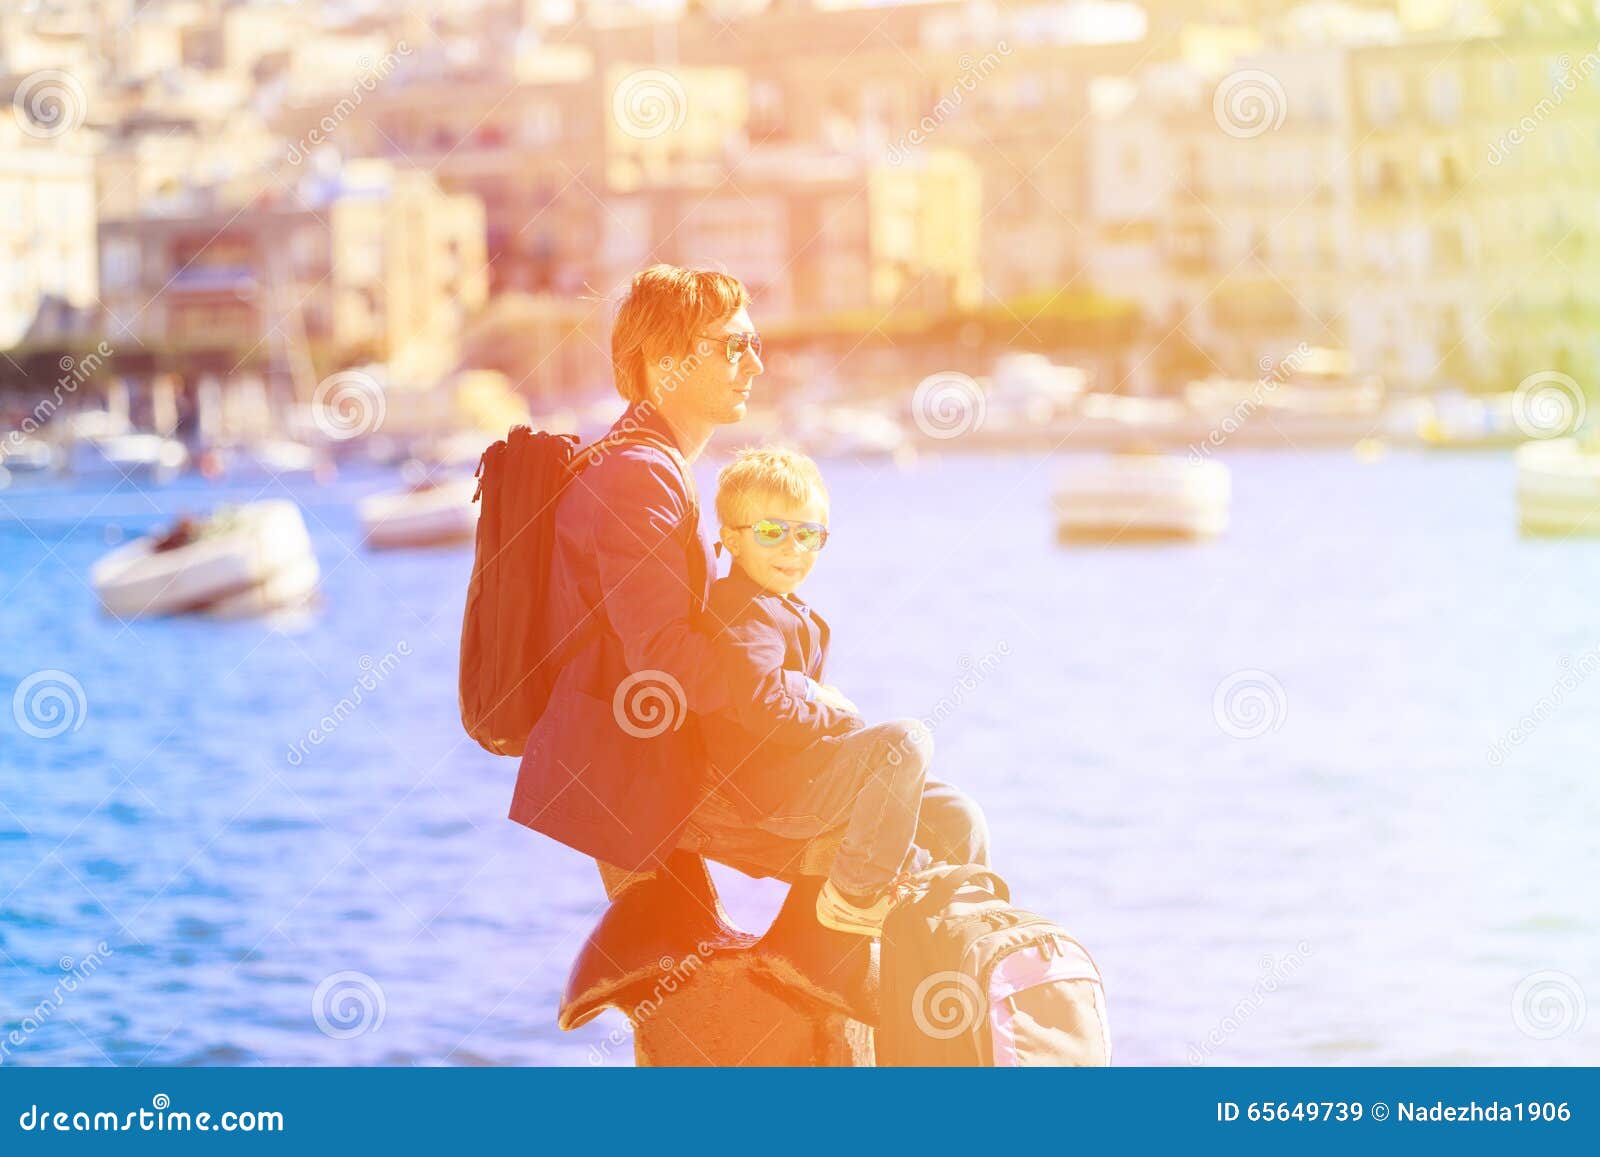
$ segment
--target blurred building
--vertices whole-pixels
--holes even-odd
[[[1534,371],[1553,369],[1590,382],[1600,379],[1600,345],[1595,336],[1600,303],[1600,231],[1593,219],[1600,184],[1600,63],[1594,35],[1574,34],[1552,37],[1511,35],[1467,41],[1441,40],[1371,48],[1355,54],[1353,84],[1357,146],[1348,168],[1354,176],[1359,276],[1351,282],[1351,343],[1363,361],[1401,380],[1419,382],[1433,376],[1508,390]]]
[[[333,179],[307,177],[296,196],[265,197],[242,209],[109,219],[99,225],[103,298],[110,335],[131,334],[144,346],[162,349],[226,348],[243,360],[271,361],[279,349],[302,386],[309,371],[302,358],[329,364],[356,358],[397,359],[416,343],[444,347],[446,360],[465,319],[488,299],[482,205],[469,196],[443,192],[429,174],[376,161],[352,162]]]
[[[83,137],[70,133],[62,137],[40,137],[38,127],[20,122],[7,101],[0,109],[0,350],[14,345],[29,331],[42,304],[49,299],[82,308],[92,305],[97,291],[96,222],[93,158]]]
[[[982,292],[978,214],[981,179],[971,159],[953,150],[930,150],[913,163],[870,162],[817,150],[771,146],[750,152],[727,177],[713,183],[669,182],[612,198],[604,260],[607,283],[620,283],[634,270],[654,261],[723,268],[741,278],[757,300],[766,325],[777,326],[859,311],[883,311],[897,306],[937,313],[978,305]]]

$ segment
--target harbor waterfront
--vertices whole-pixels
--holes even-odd
[[[981,800],[1017,903],[1052,915],[1090,946],[1105,976],[1118,1064],[1578,1064],[1600,1057],[1600,1017],[1587,1016],[1587,994],[1600,992],[1593,717],[1600,700],[1600,541],[1518,536],[1511,455],[1236,450],[1218,454],[1233,474],[1228,530],[1202,545],[1059,546],[1050,501],[1064,456],[924,455],[910,465],[826,460],[834,537],[805,590],[835,628],[831,677],[873,718],[919,716],[934,730],[935,770]],[[0,1064],[630,1064],[632,1039],[616,1013],[566,1035],[553,1022],[567,967],[605,901],[593,863],[504,820],[515,766],[472,745],[456,716],[457,640],[471,547],[373,552],[362,545],[358,503],[397,485],[392,471],[237,487],[186,476],[160,489],[19,483],[0,494],[0,895]],[[274,619],[113,619],[101,611],[87,576],[113,543],[224,501],[290,497],[302,507],[322,574],[316,603]],[[734,918],[759,929],[784,888],[717,871]]]

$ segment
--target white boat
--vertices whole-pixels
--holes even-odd
[[[1546,441],[1530,441],[1517,448],[1513,455],[1516,473],[1516,495],[1519,523],[1523,532],[1532,535],[1600,535],[1600,445],[1581,443],[1577,438],[1562,438]]]
[[[231,478],[264,480],[314,476],[325,459],[313,448],[297,441],[286,439],[264,439],[248,443],[219,447],[214,450],[220,472]]]
[[[1505,392],[1489,395],[1472,395],[1452,391],[1427,399],[1418,416],[1417,435],[1426,446],[1442,449],[1484,449],[1514,446],[1530,440],[1530,435],[1517,424],[1513,393]]]
[[[10,438],[0,439],[0,468],[13,475],[49,473],[59,465],[58,454],[52,445],[39,439],[23,437],[14,440]]]
[[[446,545],[470,541],[475,535],[480,505],[472,500],[478,481],[469,475],[423,483],[403,491],[375,495],[359,503],[358,514],[366,544],[375,549],[386,549]]]
[[[222,507],[201,523],[183,523],[165,534],[147,536],[126,544],[100,559],[91,570],[91,582],[106,610],[119,618],[192,613],[232,616],[264,612],[302,604],[313,594],[321,574],[300,509],[287,500],[268,500],[235,507]]]
[[[68,470],[75,475],[157,484],[168,481],[182,470],[188,461],[188,452],[181,442],[152,433],[143,432],[82,439],[72,444],[68,459]]]
[[[1072,463],[1064,472],[1054,502],[1059,539],[1072,542],[1139,542],[1211,538],[1226,529],[1231,498],[1231,479],[1227,466],[1215,461],[1195,462],[1183,457],[1131,452]]]
[[[985,396],[985,424],[1028,427],[1050,422],[1068,413],[1087,389],[1089,377],[1086,371],[1077,367],[1055,364],[1042,353],[1021,352],[1004,354],[997,358],[986,384]]]
[[[793,431],[787,431],[809,454],[821,458],[890,459],[903,465],[913,453],[905,431],[892,415],[864,407],[813,405],[802,408],[796,416]]]

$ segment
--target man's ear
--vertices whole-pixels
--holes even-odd
[[[727,526],[721,526],[719,534],[719,541],[732,557],[739,557],[740,545],[737,531]]]

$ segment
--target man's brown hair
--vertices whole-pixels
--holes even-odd
[[[663,351],[657,356],[685,356],[691,351],[695,337],[709,325],[723,320],[750,303],[744,284],[729,274],[708,270],[690,270],[667,264],[656,264],[636,273],[617,310],[612,333],[613,380],[621,397],[634,404],[647,397],[646,344]]]

